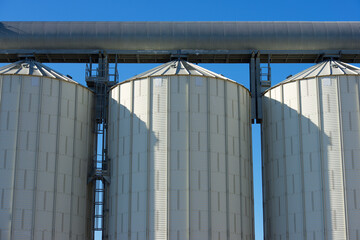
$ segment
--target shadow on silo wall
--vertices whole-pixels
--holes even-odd
[[[340,141],[340,129],[331,128],[326,117],[330,112],[322,107],[318,110],[317,115],[305,116],[297,110],[298,106],[294,109],[285,104],[268,97],[264,97],[264,112],[264,118],[262,126],[264,206],[264,231],[265,239],[339,239],[338,237],[346,236],[346,219],[348,214],[346,207],[347,203],[346,194],[346,182],[344,176],[345,167],[342,156],[343,152]],[[337,119],[340,113],[333,113]]]
[[[29,239],[74,238],[85,239],[86,205],[86,193],[87,165],[91,157],[92,141],[91,107],[93,98],[92,92],[78,85],[60,80],[33,76],[1,75],[0,80],[1,97],[0,102],[0,222],[0,239]]]
[[[160,90],[160,86],[155,85],[152,91],[146,88],[149,84],[144,80],[145,88],[139,86],[139,82],[134,81],[133,91],[127,85],[132,82],[122,84],[118,94],[114,87],[111,92],[109,124],[111,135],[109,140],[112,164],[111,202],[109,239],[130,239],[130,236],[141,239],[167,239],[187,239],[190,233],[193,239],[205,239],[213,237],[224,239],[229,232],[230,238],[252,238],[252,201],[251,170],[249,134],[250,128],[248,110],[249,98],[246,89],[241,97],[239,88],[232,92],[229,85],[227,91],[232,94],[233,105],[229,105],[229,132],[234,131],[228,136],[229,145],[225,148],[226,136],[224,97],[215,90],[219,86],[227,86],[213,80],[207,81],[214,91],[213,95],[205,91],[205,83],[201,94],[201,86],[197,86],[195,91],[186,92],[187,80],[179,86],[173,78],[173,89],[170,96]],[[229,199],[227,203],[226,188],[228,178]],[[170,103],[163,101],[162,96],[166,99],[170,99]],[[226,88],[221,88],[220,93],[225,92]],[[236,101],[240,101],[241,105],[236,105]],[[230,174],[225,173],[231,167]],[[226,168],[226,160],[230,166]],[[189,98],[194,100],[186,102]]]
[[[111,180],[109,196],[109,239],[130,239],[134,234],[141,239],[146,239],[146,228],[152,232],[155,227],[153,226],[155,221],[154,191],[159,185],[159,178],[155,176],[155,170],[154,152],[159,142],[155,134],[140,117],[133,113],[125,106],[121,104],[115,99],[111,99],[109,107],[110,108],[109,119],[109,156],[111,163]],[[115,108],[110,106],[117,106]]]

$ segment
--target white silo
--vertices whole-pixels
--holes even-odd
[[[111,164],[109,239],[254,239],[251,140],[250,99],[249,91],[241,85],[220,75],[185,61],[172,61],[134,77],[113,87],[110,92],[109,115],[109,155]]]
[[[88,163],[91,158],[93,137],[91,120],[93,104],[93,93],[72,80],[37,62],[29,60],[24,60],[0,68],[0,202],[0,239],[89,239],[85,236],[87,217],[87,198],[86,193]]]
[[[262,130],[264,185],[264,205],[265,239],[359,239],[360,235],[360,115],[359,107],[360,93],[360,69],[351,65],[337,61],[324,61],[290,78],[266,91],[263,97],[264,111]]]

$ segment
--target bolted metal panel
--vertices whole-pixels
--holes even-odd
[[[213,72],[211,76],[166,74],[146,75],[118,84],[110,90],[109,137],[109,154],[113,164],[110,189],[111,202],[109,238],[138,239],[208,239],[212,236],[223,239],[253,238],[253,204],[252,185],[250,95],[247,89],[240,85],[223,77],[217,78]],[[190,63],[175,60],[175,68],[185,68],[181,71],[189,70]]]
[[[262,127],[264,182],[264,210],[265,238],[309,239],[356,239],[360,230],[360,220],[358,212],[358,195],[360,175],[355,159],[360,155],[360,110],[359,106],[360,72],[357,68],[340,62],[326,61],[302,72],[270,89],[264,94],[263,123]]]
[[[91,131],[91,125],[93,94],[84,87],[69,81],[64,81],[65,77],[34,76],[29,73],[26,75],[0,75],[0,154],[1,164],[0,171],[1,179],[0,192],[1,196],[0,227],[0,239],[87,239],[86,232],[86,222],[88,217],[86,207],[87,203],[86,184],[88,163],[92,152],[91,148],[93,139]],[[39,63],[32,62],[33,66],[40,66]]]
[[[47,77],[66,81],[76,83],[76,82],[69,78],[38,62],[31,60],[26,60],[28,59],[24,60],[18,61],[17,62],[4,66],[0,68],[0,74],[5,75],[29,75],[43,77]]]

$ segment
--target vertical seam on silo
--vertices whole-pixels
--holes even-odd
[[[61,108],[62,94],[62,81],[59,81],[58,101],[57,126],[56,143],[55,158],[55,162],[54,181],[54,187],[53,200],[53,204],[52,215],[53,213],[52,220],[52,228],[51,239],[55,239],[55,229],[56,211],[56,207],[57,187],[58,170],[59,152],[60,132]]]
[[[115,219],[114,228],[114,239],[118,239],[118,203],[120,199],[118,185],[119,187],[119,164],[120,160],[119,153],[119,146],[116,146],[116,159],[115,157],[116,163],[116,169],[111,169],[113,173],[117,175],[115,177],[116,179],[115,196],[114,195],[115,201],[115,211],[114,215]],[[117,139],[116,143],[119,144],[120,142],[120,114],[121,110],[120,97],[120,93],[121,85],[118,85],[118,97],[117,102],[119,103],[117,107],[116,105],[117,112],[117,116],[115,124],[117,127]]]
[[[358,86],[357,90],[358,102],[357,108],[358,116],[359,121],[360,119],[360,76],[358,76],[357,79],[357,86]],[[357,126],[360,127],[360,125]]]
[[[151,157],[150,159],[151,147],[151,142],[152,123],[151,119],[152,110],[151,112],[152,93],[152,89],[151,78],[149,77],[147,78],[148,84],[148,95],[147,110],[148,114],[147,119],[148,128],[147,143],[147,194],[146,199],[147,197],[146,216],[146,239],[149,240],[150,238],[150,187],[150,165]]]
[[[91,169],[93,162],[93,156],[94,151],[95,150],[90,148],[92,147],[94,148],[94,144],[95,136],[91,133],[95,133],[91,130],[95,125],[93,121],[94,117],[94,110],[95,106],[94,101],[95,96],[90,94],[90,92],[87,92],[87,99],[86,112],[87,120],[91,120],[87,123],[89,129],[86,131],[85,129],[85,141],[90,143],[91,144],[86,144],[87,150],[87,157],[86,155],[87,165],[88,169]],[[88,217],[87,221],[85,221],[84,225],[84,229],[87,229],[88,222],[91,225],[89,226],[90,230],[86,230],[85,236],[87,234],[89,234],[89,236],[92,236],[92,222],[93,224],[91,217]],[[89,194],[89,191],[86,191],[85,196],[90,199],[86,203],[92,205],[91,202],[93,197],[92,193]],[[83,127],[85,124],[81,123],[80,127],[81,133],[80,132],[81,139],[82,141]],[[81,176],[81,159],[79,162],[79,179]],[[82,92],[82,102],[85,106],[84,99],[84,92]],[[91,141],[89,141],[90,136],[89,135],[91,134],[92,138]],[[92,105],[88,104],[90,103],[90,99],[92,99]],[[79,196],[78,198],[78,207],[79,205]],[[91,211],[92,211],[92,207],[91,205],[90,210]],[[88,214],[89,210],[87,210],[86,214]],[[88,159],[89,159],[90,157],[90,165]],[[89,195],[91,195],[91,198],[88,196]],[[92,214],[90,211],[90,215]],[[92,96],[93,98],[90,97]]]
[[[18,104],[18,110],[16,134],[16,139],[14,142],[16,143],[14,157],[14,161],[13,180],[12,198],[11,213],[11,218],[10,235],[10,239],[13,239],[14,229],[14,219],[15,215],[14,211],[14,207],[16,199],[16,178],[18,159],[18,154],[19,136],[20,132],[19,130],[20,124],[21,110],[20,112],[21,107],[22,95],[23,82],[23,78],[21,75],[20,82]],[[10,84],[12,80],[12,75],[10,78]]]
[[[241,145],[241,117],[240,112],[241,114],[240,99],[240,87],[238,84],[237,89],[238,115],[238,131],[239,135],[238,139],[239,143],[239,181],[240,187],[239,185],[240,195],[239,193],[240,201],[240,239],[243,239],[243,215],[242,208],[243,204],[242,197],[243,199],[242,182],[242,160],[241,153],[242,155],[241,147],[242,143]]]
[[[360,78],[358,75],[357,77],[357,86],[358,86],[357,90],[357,94],[358,102],[356,111],[358,112],[358,116],[359,118],[357,119],[360,119]],[[356,195],[356,191],[357,191],[355,188],[354,192],[355,191],[354,193],[355,201],[354,200],[355,209],[357,209]],[[359,238],[359,231],[357,228],[356,232],[356,236],[358,240]],[[354,164],[354,157],[352,157],[352,164]],[[353,155],[354,153],[354,149],[352,153]]]
[[[323,132],[323,127],[322,102],[322,95],[321,97],[322,92],[321,83],[319,78],[316,78],[317,86],[316,92],[317,94],[317,102],[318,116],[319,134],[320,155],[321,167],[320,166],[321,172],[321,178],[322,204],[322,208],[323,214],[322,212],[323,221],[323,225],[324,239],[327,239],[327,229],[326,212],[326,208],[325,189],[324,168],[323,146],[323,140],[322,136]]]
[[[107,213],[104,213],[104,219],[106,214],[106,219],[104,222],[104,228],[106,229],[106,233],[104,234],[109,238],[107,239],[112,239],[113,235],[114,234],[110,232],[110,219],[112,215],[113,205],[113,203],[110,192],[110,186],[109,184],[107,189],[104,183],[104,195],[106,195],[104,202],[105,202],[106,207],[103,209],[107,209]],[[106,122],[107,125],[105,130],[106,130],[107,135],[106,136],[107,147],[106,149],[112,148],[110,143],[107,142],[111,142],[109,141],[115,142],[115,140],[114,136],[109,134],[111,132],[115,132],[111,120],[111,110],[112,104],[110,101],[112,95],[111,94],[110,90],[107,90],[107,101],[105,100],[106,106],[107,104]],[[111,155],[111,151],[107,152],[106,170],[108,171],[107,175],[108,179],[112,180],[111,179],[111,172],[109,168],[110,164]],[[74,160],[76,158],[73,158],[73,162]]]
[[[132,228],[132,215],[131,217],[132,211],[132,172],[133,142],[133,125],[134,105],[134,81],[131,81],[130,88],[130,126],[129,133],[130,131],[129,140],[129,186],[128,193],[129,191],[128,200],[128,239],[131,239],[131,235],[132,231],[131,226]]]
[[[267,116],[272,114],[271,107],[271,101],[269,101],[270,103],[267,108],[268,108],[268,112],[264,111],[263,120],[261,126],[261,145],[263,149],[261,153],[261,157],[262,183],[263,188],[262,197],[263,203],[262,201],[263,209],[263,220],[264,238],[268,238],[267,236],[270,229],[267,228],[267,199],[266,194],[267,196],[266,177],[267,175],[264,168],[265,161],[264,159],[266,155],[268,159],[269,157],[270,153],[269,149],[265,144],[265,142],[269,142],[268,138],[267,137],[265,138],[264,132],[273,130],[269,129],[267,119],[272,119],[270,115],[270,117]],[[265,105],[265,93],[262,98],[263,98],[263,105]],[[268,92],[269,96],[268,98],[271,99],[271,91]],[[266,109],[264,106],[262,110]],[[272,136],[272,132],[271,134],[266,134]]]
[[[342,183],[343,196],[344,206],[345,228],[346,240],[349,236],[348,227],[348,208],[347,203],[346,174],[346,169],[344,151],[345,151],[344,146],[343,126],[342,113],[342,108],[341,103],[342,105],[341,97],[341,93],[339,77],[336,77],[337,93],[338,114],[339,122],[340,143],[341,151],[340,150],[341,157],[342,171],[342,175],[343,185]],[[347,80],[348,82],[348,78],[347,76]]]
[[[285,140],[286,142],[285,135],[285,121],[284,114],[285,116],[284,109],[285,104],[284,101],[284,85],[281,85],[281,107],[282,111],[281,115],[282,121],[282,129],[283,153],[284,169],[284,173],[285,193],[285,197],[284,195],[285,201],[285,208],[286,228],[286,234],[285,238],[288,240],[289,238],[289,231],[288,212],[288,198],[287,187],[288,189],[287,180],[287,173],[286,154],[286,145]]]
[[[3,82],[3,78],[4,77],[0,76],[0,112],[1,110],[1,106],[2,104],[1,105],[2,100],[2,96]]]
[[[188,240],[190,240],[191,236],[191,186],[191,138],[191,124],[190,126],[191,120],[190,122],[191,115],[190,117],[191,111],[190,106],[191,96],[190,89],[191,91],[190,84],[190,77],[187,77],[187,110],[188,114],[187,118],[188,123],[187,138],[188,142],[187,143],[188,152],[187,171],[187,182],[188,194],[187,198],[188,206],[187,216],[188,224],[188,230],[187,234],[188,236]]]
[[[225,176],[226,204],[226,235],[228,240],[230,238],[229,219],[229,179],[228,173],[229,175],[228,164],[228,118],[227,113],[228,115],[227,106],[227,82],[223,81],[224,87],[224,116],[225,144]]]
[[[170,239],[170,213],[171,209],[170,207],[170,203],[171,191],[170,193],[171,187],[170,189],[171,183],[171,178],[170,180],[171,174],[170,176],[171,167],[170,163],[171,159],[171,119],[171,91],[171,77],[168,77],[167,80],[167,230],[166,228],[167,234],[166,233],[167,239]]]
[[[210,122],[210,81],[208,78],[206,82],[207,84],[207,133],[207,155],[208,159],[207,163],[208,177],[208,239],[211,240],[212,238],[212,211],[211,206],[212,208],[211,202],[212,204],[211,197],[212,191],[211,184],[211,141],[211,137],[210,133],[211,129]]]
[[[269,113],[270,117],[267,118],[271,120],[272,120],[272,104],[271,91],[269,91],[269,99],[268,113],[263,119],[261,131],[261,146],[264,147],[264,151],[262,151],[261,160],[262,160],[261,165],[262,175],[263,197],[263,201],[264,217],[263,221],[264,231],[264,236],[266,239],[271,237],[271,228],[268,227],[268,220],[267,222],[268,216],[268,200],[269,198],[267,197],[269,190],[268,192],[267,181],[267,173],[265,167],[265,161],[266,160],[266,163],[270,157],[270,152],[269,148],[265,146],[265,142],[270,141],[267,139],[265,139],[264,130],[265,128],[265,132],[270,131],[271,133],[267,135],[273,136],[273,128],[269,128],[270,123],[267,122],[266,117]],[[279,213],[280,211],[280,205],[279,207]],[[265,95],[262,97],[265,98]],[[266,157],[264,161],[265,156],[267,156]],[[265,102],[264,99],[263,102]],[[276,161],[279,162],[279,160]],[[265,109],[264,107],[263,110]]]
[[[270,159],[274,157],[274,150],[268,147],[268,149],[270,157],[268,156],[266,161],[266,165],[264,162],[262,168],[264,169],[265,177],[264,175],[265,182],[264,193],[266,201],[266,211],[265,211],[268,222],[268,224],[264,226],[268,227],[268,233],[267,237],[270,238],[273,232],[273,230],[271,226],[271,222],[270,220],[272,216],[269,212],[268,207],[269,209],[269,202],[270,197],[274,194],[273,192],[268,189],[270,189],[269,170],[264,167],[269,164],[270,160]],[[268,127],[274,124],[274,113],[273,109],[275,104],[277,102],[275,98],[273,98],[273,91],[269,91],[269,112],[270,116],[269,118],[271,122]],[[278,140],[276,136],[278,135],[278,121],[275,120],[275,122],[276,128],[271,128],[269,136],[270,140],[274,130],[275,132],[274,137]],[[279,218],[281,213],[280,206],[280,196],[277,197],[279,204]],[[280,169],[278,169],[278,180],[280,177]],[[280,157],[279,156],[276,160],[278,164],[280,161]],[[276,98],[276,93],[275,96]]]
[[[249,162],[250,186],[250,191],[251,197],[250,195],[251,201],[251,222],[252,226],[251,227],[251,235],[253,240],[255,237],[255,231],[254,207],[254,196],[253,177],[253,164],[252,145],[252,127],[250,118],[251,114],[251,110],[249,102],[249,98],[245,98],[246,100],[246,105],[248,108],[247,123],[248,127],[248,131],[247,136],[250,138],[248,139],[250,148],[249,151]],[[263,112],[263,107],[262,110]]]
[[[0,118],[1,116],[1,112],[2,114],[1,108],[2,98],[3,78],[4,77],[0,76]],[[7,155],[6,157],[7,151],[5,148],[4,153],[4,164],[3,168],[6,169],[6,161]],[[3,202],[1,199],[1,208],[3,208]],[[8,119],[8,113],[6,114],[7,116]],[[4,189],[1,190],[4,191]],[[1,230],[0,233],[1,235]]]
[[[38,101],[37,131],[36,130],[37,135],[36,140],[35,156],[34,177],[34,182],[33,180],[34,188],[33,196],[32,213],[32,220],[31,235],[31,239],[34,239],[35,229],[35,215],[36,215],[37,187],[38,166],[39,151],[40,151],[39,147],[40,143],[40,136],[41,136],[40,132],[41,120],[41,116],[42,112],[41,111],[42,105],[43,85],[43,79],[40,79],[39,94]]]
[[[75,95],[74,114],[74,124],[73,137],[74,135],[73,142],[73,155],[72,160],[71,179],[71,188],[70,205],[70,209],[69,234],[69,239],[72,239],[72,232],[73,212],[73,207],[74,187],[74,168],[76,156],[75,152],[76,150],[76,139],[77,129],[76,127],[77,123],[77,119],[78,97],[78,87],[76,84],[75,89]]]
[[[307,238],[306,218],[305,199],[305,192],[304,173],[304,166],[303,147],[302,128],[302,119],[303,115],[302,114],[301,95],[301,90],[300,81],[297,81],[297,85],[298,91],[297,91],[298,111],[299,111],[298,115],[299,135],[300,158],[301,175],[302,193],[301,192],[302,200],[302,208],[303,212],[302,216],[303,224],[303,238],[306,240]]]

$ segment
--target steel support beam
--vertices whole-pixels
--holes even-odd
[[[99,62],[99,52],[104,52],[107,54],[109,63],[114,63],[116,59],[120,63],[164,63],[168,62],[176,56],[178,56],[180,52],[187,57],[187,61],[195,63],[250,63],[252,52],[261,51],[260,63],[267,63],[269,55],[271,58],[271,63],[316,63],[322,60],[324,56],[339,56],[338,60],[348,63],[360,63],[360,50],[313,50],[309,51],[301,50],[264,50],[260,49],[248,50],[193,50],[189,49],[156,51],[154,50],[123,50],[101,49],[11,49],[0,49],[0,63],[16,62],[29,56],[37,59],[37,61],[44,63],[50,62],[55,63],[88,63],[90,57],[93,59],[93,63]]]
[[[251,103],[251,118],[253,123],[261,123],[262,117],[262,106],[261,85],[261,78],[260,57],[260,52],[254,53],[256,52],[253,52],[251,57],[250,64],[250,81]]]

